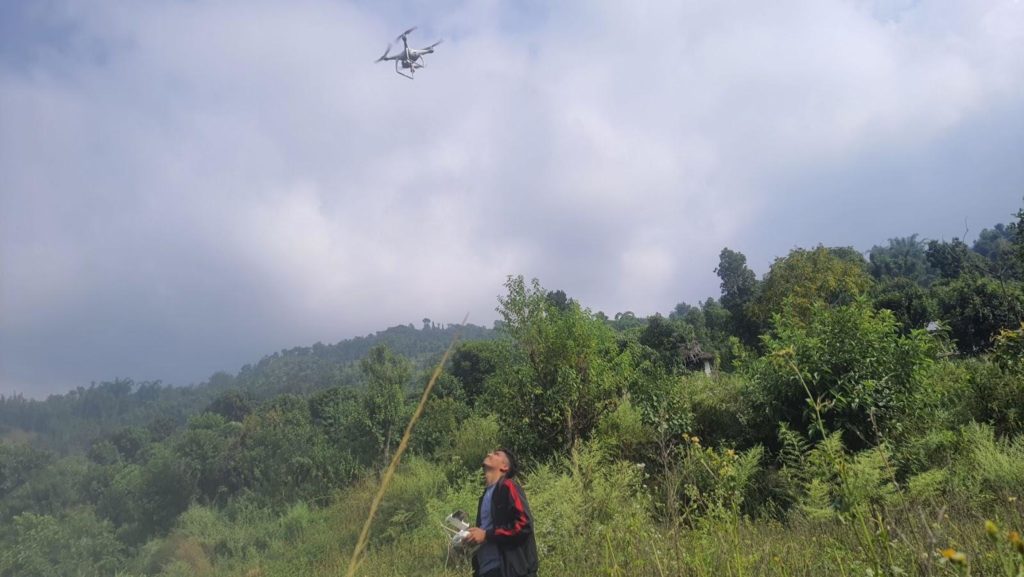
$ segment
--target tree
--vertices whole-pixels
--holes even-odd
[[[885,278],[873,287],[871,292],[873,299],[874,306],[879,309],[886,309],[892,312],[901,325],[905,334],[914,329],[925,328],[929,322],[937,320],[938,310],[934,297],[913,280],[905,277]]]
[[[797,318],[808,318],[811,309],[817,302],[832,306],[848,304],[867,292],[872,282],[862,258],[859,262],[849,257],[849,252],[819,246],[812,250],[795,249],[783,258],[776,259],[762,283],[758,296],[750,306],[751,316],[760,323],[767,323],[773,315],[782,311],[786,305]]]
[[[196,489],[201,500],[205,503],[221,502],[237,490],[239,479],[233,474],[232,467],[233,458],[232,449],[237,446],[242,428],[241,424],[231,422],[221,415],[213,412],[205,412],[191,419],[186,430],[175,445],[175,452],[183,461],[187,478]]]
[[[993,278],[968,275],[935,287],[933,292],[938,305],[939,317],[948,323],[960,350],[971,354],[981,352],[989,347],[994,336],[1003,328],[1015,328],[1024,318],[1024,284],[1005,281],[999,281]]]
[[[992,229],[983,229],[974,244],[972,250],[987,260],[987,267],[989,275],[1000,280],[1024,280],[1024,267],[1021,266],[1014,243],[1016,235],[1016,224],[1007,225],[998,224]]]
[[[685,303],[678,303],[669,317],[684,335],[688,345],[699,344],[702,350],[713,355],[719,359],[726,358],[729,348],[728,341],[733,335],[734,330],[731,313],[713,298],[708,298],[698,306],[692,306]]]
[[[870,271],[874,279],[899,278],[909,279],[918,285],[927,286],[935,279],[936,272],[930,265],[928,260],[925,242],[918,239],[917,233],[907,237],[890,238],[886,247],[875,246],[869,251]]]
[[[954,238],[951,242],[929,241],[926,254],[929,264],[938,271],[941,278],[949,280],[958,278],[964,274],[977,275],[983,274],[986,269],[983,257],[973,251],[960,239]]]
[[[492,341],[468,341],[460,343],[452,355],[449,369],[449,373],[461,382],[467,405],[473,406],[478,398],[484,393],[487,379],[491,377],[505,361],[508,355],[507,342]]]
[[[665,319],[658,313],[648,318],[647,325],[638,338],[640,343],[656,352],[660,363],[670,374],[677,372],[684,367],[683,349],[688,343],[695,342],[693,331],[685,331],[679,326],[672,322]]]
[[[510,441],[539,456],[558,450],[567,450],[579,439],[587,437],[603,413],[613,406],[620,384],[617,379],[622,364],[628,364],[628,356],[622,355],[612,330],[574,301],[569,301],[567,309],[563,311],[556,308],[535,278],[528,287],[522,276],[508,278],[506,285],[508,296],[499,297],[499,311],[504,322],[503,330],[512,340],[512,362],[501,366],[488,391],[488,407],[495,412]]]
[[[547,292],[547,297],[552,306],[559,311],[564,312],[568,310],[571,299],[568,298],[566,293],[562,290],[556,290]]]
[[[125,427],[109,437],[110,442],[114,445],[123,459],[130,462],[137,462],[141,459],[143,450],[150,444],[150,436],[147,430],[137,427]]]
[[[624,332],[644,326],[644,322],[642,319],[637,317],[633,311],[623,311],[615,314],[611,326],[617,331]]]
[[[760,286],[755,274],[746,266],[746,257],[742,253],[723,248],[719,257],[719,264],[715,271],[721,281],[721,294],[720,303],[730,314],[733,327],[733,333],[750,345],[755,342],[760,330],[759,324],[749,317],[749,307],[757,296]]]
[[[253,411],[253,402],[250,394],[248,394],[238,389],[233,389],[223,393],[211,402],[206,411],[222,416],[228,421],[237,422],[242,422],[246,416]]]
[[[325,498],[351,478],[354,469],[352,460],[344,448],[329,442],[324,430],[314,425],[308,402],[297,396],[281,395],[245,419],[238,442],[233,446],[235,468],[244,488],[248,488],[258,497],[276,506],[284,506],[299,500],[317,500]]]
[[[41,470],[54,461],[54,456],[50,453],[35,449],[26,444],[10,444],[0,443],[0,499],[4,498],[11,492],[26,483]]]
[[[1013,226],[1014,227],[1013,240],[1019,265],[1024,269],[1024,207],[1016,213],[1017,221]]]
[[[888,310],[875,311],[865,299],[858,299],[850,304],[834,307],[817,300],[805,311],[787,310],[776,316],[771,332],[764,337],[765,355],[746,368],[758,385],[760,412],[768,417],[762,425],[767,429],[781,422],[820,439],[834,431],[842,431],[849,447],[870,445],[913,428],[914,416],[935,411],[919,402],[927,369],[934,361],[938,352],[932,337],[921,329],[902,336],[896,319]]]
[[[11,546],[0,548],[0,575],[73,575],[83,577],[115,575],[121,568],[124,559],[125,547],[115,537],[110,523],[97,517],[94,510],[88,507],[80,507],[56,517],[28,513],[15,518],[7,531],[9,534],[5,540]]]
[[[394,354],[386,344],[375,346],[359,364],[366,379],[366,389],[363,397],[364,423],[376,442],[382,470],[389,463],[392,449],[397,445],[403,427],[404,407],[403,387],[408,383],[411,377],[411,367],[405,359]]]

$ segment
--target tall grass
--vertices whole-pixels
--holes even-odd
[[[984,426],[973,425],[959,432],[960,454],[951,469],[898,484],[890,478],[885,455],[879,451],[850,455],[837,446],[805,448],[805,471],[789,471],[800,487],[787,514],[756,518],[743,513],[736,496],[749,494],[745,487],[735,486],[725,493],[696,489],[688,493],[699,513],[680,523],[656,511],[653,496],[661,493],[644,466],[611,458],[597,445],[581,447],[563,459],[537,468],[521,479],[536,519],[536,534],[543,575],[626,577],[707,576],[863,576],[1018,575],[1024,558],[1012,539],[1024,529],[1021,444],[997,441]],[[277,518],[240,503],[221,511],[196,506],[183,515],[171,536],[144,547],[133,570],[138,575],[221,577],[338,576],[344,570],[375,487],[373,476],[339,494],[330,507],[315,510],[298,503]],[[399,470],[373,531],[374,538],[358,574],[367,577],[450,577],[470,574],[468,559],[449,554],[440,520],[457,508],[474,513],[483,482],[470,471],[452,478],[450,469],[414,458]],[[693,448],[686,459],[691,482],[703,483],[696,470],[740,459],[723,450]],[[843,475],[832,475],[821,461],[828,451],[842,463]],[[814,486],[823,488],[825,496],[815,495]],[[739,482],[753,483],[751,475]]]

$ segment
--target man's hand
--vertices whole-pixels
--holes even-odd
[[[483,544],[486,540],[486,532],[482,529],[478,527],[473,527],[468,529],[469,533],[469,541],[476,544]]]

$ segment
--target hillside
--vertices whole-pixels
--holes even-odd
[[[466,559],[449,558],[438,522],[455,508],[473,511],[481,489],[479,465],[486,452],[504,446],[518,453],[545,575],[703,575],[1020,575],[1024,566],[1024,218],[1020,222],[984,231],[974,244],[896,238],[863,254],[847,247],[796,248],[758,279],[739,252],[723,248],[718,269],[723,293],[694,306],[682,302],[666,316],[604,315],[534,279],[510,277],[498,302],[500,331],[468,327],[413,434],[407,456],[376,520],[360,576],[465,575]],[[232,375],[218,374],[199,386],[176,388],[153,383],[107,382],[41,401],[6,399],[0,402],[7,439],[0,447],[0,576],[69,575],[252,577],[341,574],[384,468],[394,453],[427,372],[456,329],[427,327],[395,327],[364,339],[280,351]]]
[[[382,344],[411,361],[420,371],[443,352],[457,333],[463,340],[487,340],[496,337],[493,330],[470,324],[440,327],[427,325],[418,330],[409,325],[399,325],[367,336],[344,340],[326,345],[319,343],[306,347],[297,347],[267,355],[254,364],[247,364],[234,375],[223,372],[216,373],[203,383],[190,386],[173,386],[155,382],[135,382],[129,379],[80,386],[64,394],[52,395],[40,402],[19,396],[0,397],[0,438],[31,440],[34,445],[63,453],[83,452],[94,440],[127,427],[146,428],[161,439],[184,425],[189,416],[199,413],[225,392],[236,391],[254,403],[283,394],[307,394],[333,387],[359,387],[363,380],[357,363],[372,347]]]

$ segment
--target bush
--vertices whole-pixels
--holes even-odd
[[[998,440],[991,426],[980,424],[971,424],[961,430],[961,456],[956,465],[958,484],[972,501],[1004,504],[1010,501],[1016,501],[1024,497],[1024,437],[1018,437],[1012,440]]]
[[[990,359],[972,359],[965,364],[970,390],[970,396],[967,404],[975,421],[991,424],[999,436],[1006,436],[1024,433],[1024,405],[1021,401],[1024,397],[1024,365],[1013,359],[1012,353],[997,346],[997,350]]]
[[[472,416],[466,420],[456,432],[451,454],[457,464],[461,464],[468,470],[478,470],[485,456],[500,446],[502,440],[500,434],[499,424],[494,416]]]
[[[885,439],[897,438],[916,427],[913,419],[926,371],[934,362],[937,352],[937,342],[924,331],[914,331],[904,337],[890,312],[873,310],[866,300],[858,300],[848,306],[832,307],[819,303],[812,305],[807,319],[788,313],[775,316],[772,332],[763,337],[765,356],[746,364],[745,370],[758,384],[753,390],[760,413],[768,419],[761,427],[781,422],[820,439],[831,431],[841,431],[845,445],[856,448],[871,446]]]

